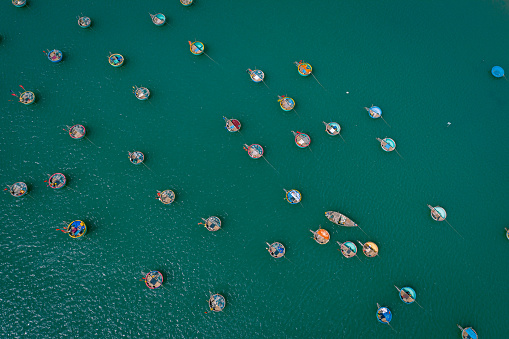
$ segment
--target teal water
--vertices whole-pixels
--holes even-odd
[[[1,196],[1,331],[4,337],[128,337],[217,338],[292,337],[461,338],[456,324],[474,327],[481,338],[502,338],[507,331],[507,294],[509,241],[505,238],[509,155],[506,139],[509,82],[491,77],[491,66],[499,65],[509,70],[507,35],[509,28],[509,8],[505,1],[398,1],[272,2],[199,1],[186,8],[177,0],[156,3],[130,2],[119,9],[119,1],[29,1],[29,7],[18,9],[5,0],[0,8],[1,104],[0,129],[1,181],[5,185],[24,180],[29,185],[30,195],[16,200],[6,192]],[[377,258],[342,258],[335,241],[376,241],[381,251]],[[54,230],[75,219],[84,220],[90,229],[83,239],[74,239]],[[365,230],[340,228],[323,217],[326,210],[342,211]],[[19,91],[18,84],[36,93],[37,102],[29,107],[10,101],[9,89]],[[150,291],[140,279],[151,269],[164,273],[164,288]],[[209,292],[224,294],[228,303],[223,313],[207,313]],[[420,306],[402,304],[393,285],[413,287]],[[68,177],[67,188],[55,192],[46,186],[47,175],[60,171]],[[392,309],[394,331],[376,321],[376,303]],[[73,140],[61,129],[76,123],[86,125],[89,140]],[[271,259],[264,242],[280,241],[287,247],[286,259]],[[221,217],[224,229],[213,234],[197,224],[212,214]],[[267,161],[250,159],[241,145],[259,142],[264,148]],[[313,72],[325,90],[311,77],[300,77],[293,62],[303,59],[313,65]],[[427,203],[446,208],[450,225],[432,221]],[[308,133],[312,140],[311,149],[300,149],[293,143],[292,129]],[[319,225],[331,232],[331,243],[320,246],[310,238]],[[155,199],[156,190],[173,189],[178,198],[167,207]],[[294,97],[298,114],[281,111],[277,94]],[[323,120],[340,122],[344,140],[325,134]],[[297,189],[304,195],[301,206],[285,203],[283,189]],[[226,132],[222,115],[241,120],[243,134]],[[265,72],[267,86],[253,83],[244,70],[257,67]],[[376,137],[393,137],[400,155],[382,151]],[[64,61],[52,65],[41,51],[55,48],[64,51]],[[187,40],[201,40],[209,57],[191,55]],[[127,151],[144,151],[147,167],[129,164]],[[125,65],[115,69],[106,62],[109,51],[125,55]],[[132,93],[132,86],[147,86],[152,94],[148,101],[138,101]],[[386,122],[369,118],[363,106],[380,105]],[[76,16],[82,13],[92,18],[91,30],[78,28]],[[168,23],[156,28],[147,13],[165,13]]]

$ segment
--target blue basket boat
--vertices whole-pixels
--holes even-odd
[[[377,303],[378,310],[377,311],[377,317],[378,321],[384,324],[389,324],[392,319],[392,314],[390,310],[386,307],[382,307]]]
[[[342,243],[338,241],[337,242],[340,246],[340,248],[341,252],[344,257],[349,258],[354,257],[357,253],[357,248],[355,244],[351,241],[347,241],[343,243]]]
[[[48,52],[47,51],[47,56],[50,61],[54,63],[57,63],[61,61],[63,57],[63,55],[61,51],[56,49],[54,49]]]
[[[312,72],[312,66],[308,63],[306,63],[301,60],[302,61],[296,62],[294,62],[298,69],[298,73],[302,76],[309,76]]]
[[[382,139],[378,138],[377,139],[380,143],[383,150],[387,152],[390,152],[396,149],[396,144],[394,140],[386,137],[387,138]]]
[[[426,205],[429,207],[431,211],[431,217],[436,221],[443,221],[446,219],[447,215],[445,209],[439,206],[432,207],[431,205]]]
[[[292,98],[284,96],[278,96],[278,102],[280,103],[280,107],[285,111],[289,111],[293,109],[294,108],[296,103],[295,102]]]
[[[190,49],[191,53],[195,55],[199,55],[203,53],[204,51],[204,45],[202,42],[198,41],[193,42],[189,41]]]
[[[505,228],[506,233],[506,237],[509,241],[509,228]]]
[[[264,151],[262,146],[258,144],[252,144],[248,146],[247,144],[244,144],[244,150],[246,150],[247,151],[249,156],[254,159],[257,159],[263,156]]]
[[[146,100],[148,99],[150,95],[150,91],[145,87],[139,87],[135,86],[134,88],[134,92],[137,99],[142,100]]]
[[[109,64],[113,66],[114,67],[118,67],[122,66],[125,60],[124,57],[120,54],[113,53],[115,54],[110,53],[110,55],[108,58]]]
[[[150,271],[150,272],[146,274],[145,278],[144,278],[146,286],[150,289],[156,289],[162,286],[163,282],[163,276],[161,272],[157,271]]]
[[[297,204],[301,201],[302,197],[301,193],[297,190],[293,189],[288,191],[286,190],[284,190],[286,194],[285,197],[286,200],[291,204]]]
[[[212,216],[206,219],[201,218],[204,222],[204,224],[200,223],[198,224],[202,224],[208,230],[213,232],[218,230],[221,229],[221,221],[219,217],[215,216]]]
[[[382,110],[377,106],[372,106],[369,108],[365,107],[365,108],[368,112],[370,117],[376,119],[376,118],[380,118],[382,115]]]
[[[83,221],[79,220],[75,220],[69,224],[67,228],[67,232],[71,238],[77,238],[81,237],[86,234],[87,229],[86,225]]]
[[[151,17],[152,21],[156,26],[160,26],[164,24],[166,20],[166,18],[163,13],[158,13],[154,15],[149,13]]]
[[[475,330],[471,327],[464,328],[457,324],[458,328],[461,330],[461,334],[463,339],[478,339],[478,336]]]
[[[268,246],[267,250],[273,258],[280,258],[284,256],[285,252],[285,247],[279,242],[275,242],[271,244],[267,243],[266,243]]]
[[[175,195],[174,191],[170,190],[165,190],[161,192],[159,191],[157,191],[157,199],[161,201],[164,204],[171,204],[175,199]]]
[[[256,69],[254,70],[248,69],[247,71],[249,74],[252,81],[258,83],[263,81],[264,79],[264,72],[260,70]]]
[[[411,304],[411,303],[415,302],[416,297],[416,293],[412,288],[408,287],[404,287],[400,289],[396,286],[395,285],[396,288],[399,292],[399,296],[402,301],[407,304]]]
[[[215,312],[219,312],[223,310],[226,304],[225,298],[221,295],[219,294],[215,294],[210,297],[209,302],[208,300],[210,310]]]
[[[22,7],[26,5],[26,0],[12,0],[12,4],[16,7]]]
[[[84,126],[79,124],[78,124],[69,128],[69,134],[71,138],[76,139],[82,139],[86,134],[86,130]]]
[[[17,182],[10,186],[8,186],[9,193],[13,196],[16,197],[21,197],[28,193],[28,188],[25,182]]]
[[[83,28],[87,28],[90,27],[91,23],[91,19],[90,18],[85,16],[80,16],[82,17],[78,17],[78,23],[79,27]]]
[[[225,128],[230,132],[236,132],[240,130],[241,128],[241,124],[239,120],[235,119],[229,119],[224,116],[223,117],[224,121],[225,119],[226,124]]]
[[[327,123],[323,121],[323,123],[326,127],[326,131],[328,135],[334,136],[339,134],[341,130],[341,126],[336,122],[331,122]]]
[[[51,175],[48,181],[48,186],[54,189],[60,189],[66,185],[66,178],[64,174],[60,173],[56,173],[52,175]]]
[[[302,133],[298,131],[297,132],[291,131],[293,134],[295,138],[295,144],[300,148],[304,148],[309,146],[311,141],[311,140],[308,134]]]
[[[193,0],[180,0],[181,4],[185,6],[190,6],[193,2]]]
[[[491,71],[492,75],[497,78],[500,78],[504,76],[504,69],[502,67],[498,66],[494,66]]]
[[[129,159],[133,164],[137,165],[141,164],[144,160],[144,155],[143,153],[138,151],[133,151],[135,152],[129,152]]]

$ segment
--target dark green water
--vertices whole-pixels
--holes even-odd
[[[18,9],[5,0],[0,8],[1,59],[0,174],[2,185],[25,181],[31,195],[16,200],[6,192],[1,196],[1,333],[3,337],[164,337],[186,338],[323,337],[356,338],[461,338],[456,324],[474,327],[481,338],[502,338],[507,331],[507,294],[509,242],[506,238],[509,151],[506,141],[509,82],[490,76],[491,67],[498,64],[509,71],[509,10],[504,1],[415,1],[245,2],[196,0],[194,5],[184,8],[178,0],[157,3],[88,1],[29,1],[29,7]],[[375,241],[381,250],[378,258],[342,258],[335,241]],[[72,239],[55,229],[75,219],[85,220],[90,230],[83,239]],[[323,217],[326,210],[339,210],[353,219],[365,230],[340,228]],[[37,102],[29,107],[10,101],[9,88],[18,92],[20,84],[37,94]],[[164,272],[164,288],[150,291],[140,279],[151,269]],[[402,304],[393,285],[414,287],[420,306]],[[224,294],[228,304],[223,313],[207,313],[209,292]],[[47,174],[62,172],[68,177],[68,188],[56,191],[46,187]],[[78,123],[86,125],[89,140],[72,140],[61,128]],[[251,160],[241,145],[259,143],[276,171],[262,159]],[[280,241],[287,247],[286,259],[271,259],[264,242]],[[376,320],[377,303],[392,309],[394,331]],[[223,219],[223,230],[212,233],[196,223],[213,214]],[[432,221],[427,204],[444,206],[451,226]],[[321,246],[312,241],[310,231],[320,225],[331,233],[331,243]],[[325,90],[312,78],[299,76],[293,61],[308,61]],[[298,114],[282,112],[277,102],[277,94],[294,97]],[[326,135],[322,120],[340,122],[345,141]],[[312,137],[311,150],[296,147],[291,130],[306,132]],[[375,138],[392,136],[401,155],[383,152]],[[174,189],[177,200],[167,207],[155,199],[156,190]],[[243,125],[240,135],[226,132],[222,115],[239,119]],[[257,67],[265,72],[268,87],[252,82],[244,70]],[[130,165],[126,152],[134,150],[145,152],[147,167]],[[302,206],[285,203],[283,188],[302,191]],[[210,58],[190,54],[187,40],[203,41]],[[63,50],[64,61],[54,65],[41,53],[49,47]],[[106,62],[109,51],[125,55],[125,66],[115,69]],[[148,87],[152,94],[148,101],[138,101],[131,92],[134,85]],[[380,105],[386,122],[369,118],[363,106]],[[164,12],[169,22],[160,28],[152,24],[148,13]],[[76,18],[81,12],[93,19],[92,29],[79,29]]]

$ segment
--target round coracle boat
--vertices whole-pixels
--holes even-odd
[[[335,122],[331,122],[329,123],[323,122],[326,127],[326,131],[329,135],[334,136],[339,134],[341,130],[341,126],[337,123]]]
[[[297,66],[299,74],[302,76],[309,76],[312,72],[312,66],[308,63],[306,63],[301,60],[302,61],[296,62],[293,63]]]
[[[125,59],[124,58],[121,54],[110,54],[110,56],[108,58],[110,65],[112,65],[114,67],[119,67],[123,65]]]
[[[80,139],[84,137],[86,133],[86,130],[84,126],[79,124],[70,127],[69,130],[69,134],[71,138],[76,139]]]
[[[226,124],[225,128],[230,132],[236,132],[240,130],[241,128],[241,124],[239,120],[235,119],[229,119],[223,116],[224,121],[225,119]]]
[[[150,91],[145,87],[135,87],[135,95],[137,99],[142,100],[146,100],[148,99],[150,95]]]
[[[171,204],[175,199],[175,193],[171,190],[165,190],[161,192],[158,191],[157,195],[159,200],[164,204]]]
[[[204,51],[204,44],[201,42],[197,41],[193,42],[189,41],[190,49],[191,53],[195,55],[199,55],[203,53]]]
[[[21,197],[28,193],[28,188],[26,184],[27,183],[22,182],[16,182],[8,188],[10,194],[15,197]]]
[[[254,70],[248,69],[247,71],[249,74],[252,81],[258,83],[264,80],[264,72],[260,70],[256,69]]]
[[[154,15],[152,14],[150,14],[152,21],[156,26],[160,26],[164,24],[166,20],[166,18],[163,13],[158,13]]]
[[[47,53],[47,56],[50,61],[56,63],[61,61],[63,57],[62,51],[54,49]]]
[[[313,233],[313,237],[315,241],[319,244],[327,244],[330,240],[330,235],[328,231],[320,228],[316,231],[309,230]]]
[[[86,233],[87,229],[85,224],[83,221],[79,220],[75,220],[68,225],[67,230],[68,235],[73,238],[78,238],[82,236]]]
[[[161,272],[157,271],[150,271],[144,278],[146,286],[151,289],[155,289],[160,287],[161,285],[162,287],[163,280],[163,276]]]
[[[279,242],[275,242],[271,244],[266,243],[268,246],[267,250],[273,258],[280,258],[284,256],[285,252],[285,247]]]
[[[141,164],[144,160],[144,155],[143,153],[138,151],[133,151],[135,152],[129,152],[129,159],[132,163],[136,165]]]
[[[20,102],[26,105],[29,105],[35,102],[35,95],[33,92],[29,91],[25,91],[19,95],[19,102]]]
[[[296,204],[300,202],[302,198],[302,196],[300,192],[297,190],[293,189],[289,191],[284,190],[286,194],[285,199],[291,204]]]
[[[88,28],[91,24],[91,19],[89,17],[83,16],[78,18],[78,23],[79,27],[84,28]]]
[[[212,216],[206,219],[202,219],[205,223],[203,224],[206,229],[213,232],[215,231],[218,231],[221,227],[221,219],[216,216]]]
[[[211,296],[208,302],[209,303],[209,307],[211,311],[218,312],[222,311],[224,308],[226,303],[225,299],[222,295],[218,294],[215,294]]]
[[[51,175],[48,181],[48,186],[54,189],[59,189],[65,186],[66,182],[66,178],[64,174],[60,173],[56,173],[52,175]]]
[[[283,110],[288,111],[292,110],[295,106],[295,102],[292,98],[284,96],[278,96],[278,100],[280,104],[280,106]]]
[[[257,144],[253,144],[249,146],[248,147],[245,143],[244,145],[244,148],[248,153],[251,158],[256,159],[257,159],[263,156],[264,151],[261,145]]]
[[[365,107],[365,108],[368,112],[370,117],[376,119],[376,118],[380,118],[382,114],[382,110],[377,106],[372,106],[369,108]]]

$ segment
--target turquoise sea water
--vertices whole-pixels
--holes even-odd
[[[509,70],[509,5],[504,1],[411,1],[247,2],[197,0],[188,8],[178,2],[29,1],[26,8],[16,8],[6,0],[0,6],[1,106],[0,125],[0,176],[3,186],[22,180],[29,185],[29,195],[16,200],[6,192],[0,196],[1,303],[0,322],[2,337],[87,337],[257,338],[275,336],[293,338],[461,338],[456,324],[474,327],[481,338],[504,338],[507,333],[508,296],[507,292],[509,243],[503,229],[509,226],[507,201],[509,153],[506,141],[509,82],[489,74],[494,64]],[[375,241],[381,250],[377,258],[345,259],[335,241]],[[81,239],[73,239],[55,230],[76,219],[85,221],[90,231]],[[323,216],[329,209],[344,212],[364,229],[337,227]],[[9,90],[20,91],[19,84],[36,93],[37,102],[29,107],[12,100]],[[150,291],[140,279],[151,269],[164,273],[164,288]],[[413,287],[420,305],[403,305],[393,285]],[[49,174],[62,171],[68,178],[67,188],[55,191],[45,186]],[[207,312],[210,292],[224,295],[228,303],[222,313]],[[86,125],[88,140],[72,140],[62,128],[76,123]],[[394,331],[376,320],[377,303],[392,309]],[[286,246],[286,259],[271,259],[264,243],[278,241]],[[223,220],[223,229],[213,234],[197,223],[214,214]],[[299,77],[293,61],[307,60],[324,89],[312,77]],[[446,208],[450,225],[432,221],[427,204]],[[261,143],[267,161],[250,159],[241,145]],[[319,225],[331,232],[331,242],[321,247],[310,238]],[[156,190],[174,189],[177,201],[167,207],[155,199]],[[308,133],[312,140],[310,150],[296,147],[291,130]],[[297,114],[280,110],[277,94],[295,98]],[[304,195],[300,206],[284,202],[284,189],[295,188]],[[343,139],[325,134],[323,120],[341,123]],[[400,155],[383,151],[375,138],[393,137]],[[222,115],[242,121],[241,134],[226,132]],[[55,48],[64,51],[64,61],[53,65],[41,51]],[[129,164],[127,151],[144,151],[147,167]],[[267,87],[250,81],[246,68],[263,69]],[[135,99],[131,86],[147,86],[152,94],[148,102]],[[190,54],[188,40],[201,40],[209,57]],[[108,52],[124,54],[126,61],[120,69],[107,63]],[[370,119],[364,106],[380,105],[385,121]],[[92,18],[91,30],[78,28],[76,17],[82,13]],[[156,28],[148,13],[165,13],[168,23]]]

